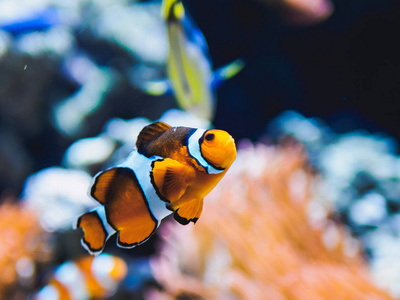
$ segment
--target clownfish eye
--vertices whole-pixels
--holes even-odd
[[[205,135],[205,139],[208,141],[210,141],[214,140],[215,136],[213,133],[209,133]]]

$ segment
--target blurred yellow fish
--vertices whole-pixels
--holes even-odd
[[[68,300],[102,299],[109,296],[114,293],[120,283],[125,277],[127,273],[127,264],[120,258],[106,254],[103,254],[96,257],[88,256],[82,258],[76,261],[65,262],[56,269],[48,285],[41,289],[37,294],[33,295],[33,300],[49,300],[53,299]]]
[[[190,222],[195,223],[201,215],[203,204],[203,199],[215,186],[219,182],[236,158],[236,146],[233,138],[226,131],[213,129],[208,130],[185,127],[172,127],[162,122],[156,122],[143,128],[138,137],[136,144],[137,149],[132,152],[127,159],[119,165],[99,173],[95,176],[93,184],[90,189],[90,195],[102,205],[78,218],[76,227],[82,228],[84,235],[82,239],[82,245],[92,254],[96,255],[102,251],[108,238],[117,232],[117,245],[122,248],[132,248],[148,240],[160,224],[161,220],[172,213],[176,221],[184,225]]]
[[[162,9],[161,14],[167,25],[167,30],[169,46],[169,51],[166,63],[168,80],[154,81],[141,84],[142,87],[148,94],[159,95],[166,93],[173,93],[179,105],[182,109],[190,112],[199,117],[209,120],[213,118],[215,111],[215,101],[214,90],[225,80],[235,75],[242,69],[244,65],[243,61],[239,59],[213,72],[212,69],[212,64],[208,54],[208,48],[204,37],[200,30],[193,25],[189,18],[185,15],[185,11],[181,0],[164,0],[162,4]]]

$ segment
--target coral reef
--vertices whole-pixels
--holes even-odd
[[[27,209],[17,204],[13,204],[11,200],[7,199],[7,201],[0,206],[0,267],[1,271],[0,276],[0,299],[11,299],[11,295],[18,295],[23,298],[24,292],[20,290],[31,288],[34,285],[37,274],[38,265],[43,264],[49,261],[51,257],[51,250],[48,243],[48,235],[43,231],[34,215]]]
[[[240,150],[237,160],[226,177],[216,189],[206,200],[203,214],[196,225],[184,227],[168,224],[164,229],[164,242],[160,256],[154,258],[152,264],[155,277],[162,286],[162,290],[151,290],[148,295],[149,299],[228,299],[366,299],[367,296],[376,299],[393,299],[389,295],[375,287],[372,282],[365,262],[360,253],[358,243],[350,237],[347,231],[329,218],[331,209],[315,198],[314,187],[318,181],[307,166],[303,150],[300,146],[292,145],[284,148],[259,145]]]
[[[394,297],[400,297],[399,278],[400,267],[399,262],[400,254],[400,175],[399,171],[400,159],[396,151],[397,145],[397,140],[382,133],[369,134],[365,129],[343,134],[339,134],[325,124],[320,118],[307,118],[293,111],[283,113],[271,122],[269,131],[276,137],[290,136],[304,145],[313,165],[320,173],[320,183],[317,187],[315,192],[321,200],[335,207],[336,214],[340,221],[346,225],[349,231],[361,241],[371,269],[374,280],[378,286],[389,290]]]

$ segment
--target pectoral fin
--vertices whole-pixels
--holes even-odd
[[[243,69],[245,64],[243,60],[242,59],[238,59],[214,71],[213,78],[211,85],[212,89],[215,89],[219,87],[222,83],[224,81],[234,76],[238,73]]]
[[[203,199],[195,199],[180,205],[176,207],[175,208],[173,204],[168,207],[173,210],[174,210],[174,219],[178,222],[183,225],[187,225],[190,222],[196,223],[201,214],[203,206]]]
[[[152,80],[154,81],[148,81],[143,83],[140,87],[145,93],[155,96],[159,96],[165,94],[172,94],[172,88],[169,80],[156,80],[158,81]]]
[[[185,192],[189,184],[193,181],[194,175],[194,171],[190,168],[174,160],[169,158],[164,159],[155,161],[153,164],[153,170],[151,174],[152,178],[154,182],[158,193],[160,197],[166,201],[171,203],[179,199]]]

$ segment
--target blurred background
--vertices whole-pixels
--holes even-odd
[[[167,28],[160,14],[161,1],[107,0],[1,0],[0,6],[0,268],[4,271],[0,278],[0,299],[26,299],[47,286],[41,296],[52,300],[56,284],[88,290],[86,294],[68,295],[75,299],[261,299],[300,299],[358,298],[391,299],[400,297],[400,160],[399,156],[400,64],[400,46],[396,39],[400,25],[400,3],[395,0],[224,0],[182,1],[187,14],[206,39],[213,70],[240,58],[246,63],[242,71],[216,88],[215,117],[204,120],[181,110],[173,95],[151,95],[144,92],[140,82],[162,79],[167,75],[165,64],[168,51]],[[147,123],[161,119],[174,125],[214,127],[226,130],[235,138],[239,149],[238,159],[227,178],[209,197],[209,208],[195,226],[183,227],[168,219],[150,241],[132,250],[118,249],[111,238],[99,263],[89,258],[80,244],[80,232],[72,230],[73,219],[96,205],[87,195],[92,176],[124,158],[133,149],[138,133]],[[78,275],[96,280],[81,287],[70,278]],[[210,228],[221,228],[231,223],[237,226],[236,234],[227,229],[213,234]],[[245,190],[229,195],[228,186],[243,185]],[[355,277],[362,278],[350,287],[345,283]],[[230,211],[224,215],[213,215],[223,207]],[[312,284],[310,278],[322,278],[318,284]],[[191,261],[199,261],[198,266],[189,266]]]

